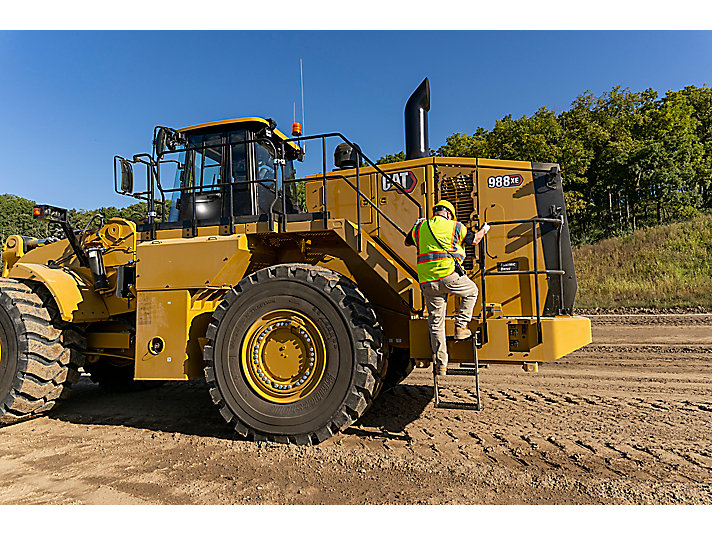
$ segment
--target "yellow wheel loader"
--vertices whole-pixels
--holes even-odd
[[[493,227],[478,247],[468,247],[464,268],[480,289],[471,329],[476,335],[469,341],[454,341],[452,318],[446,320],[451,365],[455,369],[491,364],[517,364],[531,371],[590,342],[590,321],[573,315],[576,282],[559,166],[552,164],[486,159],[432,157],[428,144],[427,116],[431,94],[427,78],[406,103],[406,161],[376,166],[357,145],[338,132],[301,137],[297,123],[291,138],[281,132],[272,120],[254,117],[212,122],[180,129],[155,127],[152,152],[114,160],[114,190],[147,202],[148,218],[140,222],[116,218],[92,222],[82,230],[72,228],[65,209],[44,205],[34,207],[33,217],[56,224],[64,238],[40,240],[14,234],[4,242],[0,283],[0,423],[13,423],[49,410],[83,369],[102,385],[145,381],[186,380],[204,376],[217,409],[241,437],[307,445],[321,442],[358,420],[382,389],[399,383],[415,366],[427,367],[432,360],[427,321],[416,273],[416,252],[403,241],[417,219],[430,215],[433,204],[446,199],[455,206],[457,219],[476,231],[486,222]],[[294,168],[308,153],[318,159],[308,175],[299,177]],[[134,191],[134,167],[146,168],[146,186]],[[326,162],[334,146],[333,167]]]

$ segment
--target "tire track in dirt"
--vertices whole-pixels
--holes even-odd
[[[107,394],[83,379],[75,396],[47,417],[0,429],[0,467],[7,487],[0,491],[0,502],[104,502],[316,504],[329,503],[577,503],[683,503],[712,504],[712,353],[695,339],[707,339],[708,332],[698,326],[712,326],[712,317],[595,318],[594,345],[541,367],[538,374],[528,374],[513,366],[492,366],[481,371],[482,412],[434,409],[431,370],[416,370],[403,384],[384,392],[358,422],[334,439],[313,448],[251,443],[237,439],[214,410],[204,382],[170,383],[149,390]],[[604,343],[607,330],[615,340],[638,335],[644,325],[696,326],[686,344],[642,345],[638,337],[621,347]],[[473,377],[446,377],[442,394],[451,400],[475,402]],[[63,475],[55,493],[47,489],[55,472]]]

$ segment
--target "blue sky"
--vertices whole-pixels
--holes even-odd
[[[131,200],[113,193],[112,157],[150,151],[153,126],[159,124],[177,127],[226,118],[257,115],[273,118],[289,134],[295,101],[300,117],[299,58],[304,59],[305,135],[339,130],[374,157],[404,149],[403,107],[412,90],[428,75],[431,84],[430,145],[437,149],[452,132],[472,133],[479,125],[488,128],[505,115],[530,115],[542,105],[559,112],[586,89],[598,94],[618,84],[638,91],[651,86],[659,92],[712,81],[712,32],[524,32],[520,31],[426,32],[287,32],[0,32],[0,162],[0,193],[13,193],[39,202],[80,209],[105,205],[126,206]]]

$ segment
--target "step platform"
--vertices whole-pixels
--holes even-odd
[[[474,337],[462,341],[472,343],[472,347],[474,355],[475,364],[463,364],[459,367],[447,367],[446,376],[471,376],[475,377],[476,402],[453,402],[440,400],[440,386],[439,381],[446,377],[434,375],[434,408],[469,410],[480,411],[482,408],[479,386],[479,368],[487,366],[479,364],[476,344],[472,342]],[[436,364],[433,360],[433,370]]]

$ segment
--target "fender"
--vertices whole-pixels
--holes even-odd
[[[103,320],[109,318],[109,313],[103,299],[95,292],[91,283],[80,276],[77,272],[62,268],[52,268],[45,265],[24,263],[17,263],[9,270],[9,278],[38,282],[44,285],[51,293],[58,307],[62,320],[69,322],[83,322]]]

